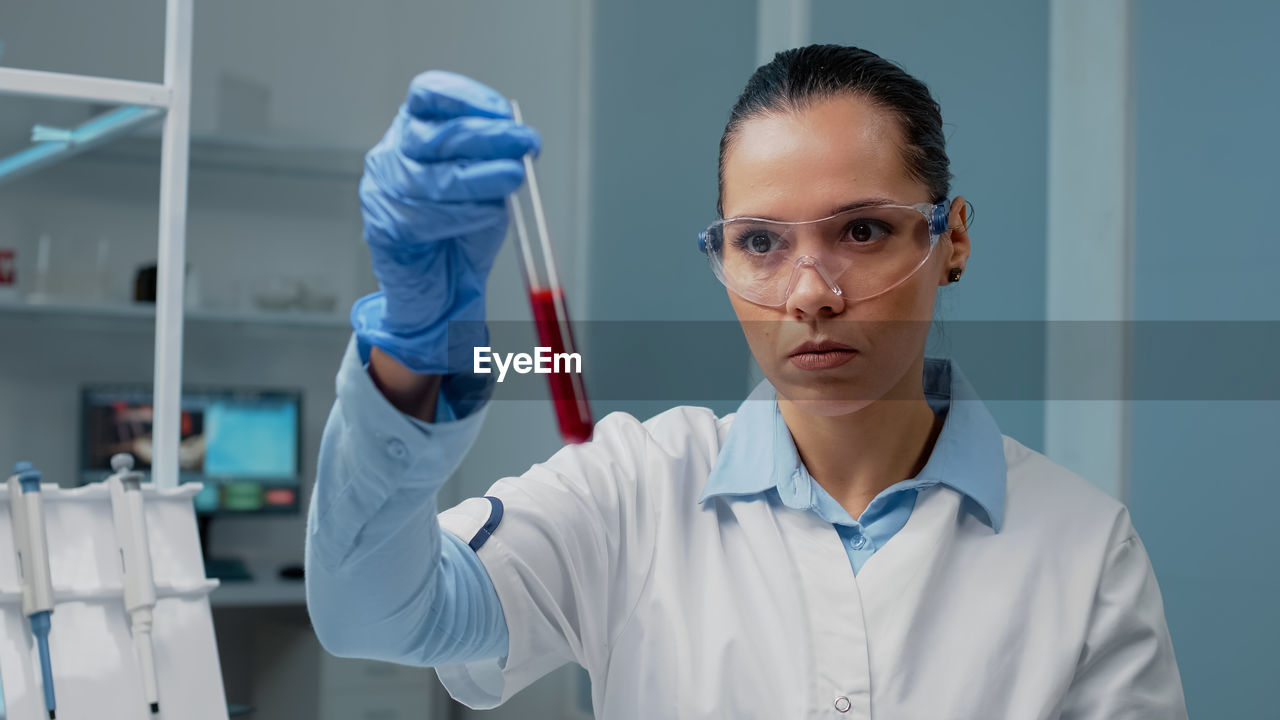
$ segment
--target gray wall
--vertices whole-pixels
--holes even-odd
[[[944,331],[940,341],[932,342],[928,353],[952,356],[983,394],[982,363],[993,351],[975,342],[994,330],[1003,339],[1015,340],[1028,325],[1002,325],[1007,321],[1040,321],[1044,316],[1048,36],[1048,4],[1046,0],[991,0],[980,4],[918,0],[873,3],[842,0],[812,0],[811,42],[857,45],[894,61],[928,85],[941,106],[954,177],[951,191],[973,202],[972,255],[961,283],[940,289],[936,317]],[[1032,448],[1043,449],[1043,404],[1035,393],[987,402],[1002,431]],[[1002,387],[999,395],[1007,398],[1014,394]]]
[[[1138,0],[1136,11],[1137,194],[1136,313],[1138,320],[1270,320],[1270,329],[1258,325],[1236,336],[1240,341],[1209,353],[1277,353],[1275,323],[1280,315],[1273,288],[1280,261],[1273,225],[1280,148],[1274,129],[1280,103],[1275,77],[1280,55],[1273,30],[1280,25],[1280,5],[1262,0],[1231,0],[1211,6],[1191,0]],[[1156,401],[1134,405],[1130,503],[1135,521],[1155,565],[1178,658],[1191,717],[1250,719],[1275,716],[1276,648],[1280,643],[1280,580],[1274,511],[1280,504],[1280,473],[1275,465],[1275,438],[1280,429],[1280,402]],[[1139,346],[1134,361],[1136,376],[1164,361]],[[1185,326],[1188,348],[1200,352],[1196,325]]]
[[[720,332],[735,319],[724,288],[713,276],[696,244],[697,233],[716,218],[718,142],[730,109],[755,66],[755,5],[723,0],[693,3],[664,0],[657,2],[601,2],[595,8],[591,228],[588,282],[591,320],[637,324],[637,333],[650,337],[660,325],[708,321]],[[686,367],[721,367],[727,385],[741,387],[741,397],[703,403],[722,413],[732,412],[746,395],[748,358],[744,344],[728,343],[719,355],[691,357],[666,344],[620,362],[610,362],[618,347],[586,338],[586,357],[604,358],[587,371],[587,383],[603,387],[624,381],[628,373],[646,373],[653,386],[675,385]],[[648,401],[603,396],[593,401],[597,416],[620,409],[644,418],[690,400],[672,395]]]

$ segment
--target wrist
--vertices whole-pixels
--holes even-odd
[[[374,384],[389,402],[403,413],[427,422],[434,422],[440,389],[443,376],[417,373],[377,346],[370,349],[368,372]]]
[[[424,375],[448,375],[473,372],[474,347],[489,345],[488,329],[484,319],[484,293],[472,294],[443,313],[422,317],[415,323],[398,322],[392,316],[386,293],[379,292],[361,298],[353,304],[350,316],[351,324],[359,341],[367,347],[376,347],[413,373]]]

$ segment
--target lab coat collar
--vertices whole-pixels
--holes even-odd
[[[969,497],[977,506],[979,518],[999,533],[1005,509],[1006,471],[1002,434],[983,402],[955,363],[947,358],[924,358],[923,385],[926,399],[935,413],[946,410],[946,418],[927,463],[916,477],[894,485],[881,494],[942,483]],[[748,496],[776,487],[786,501],[786,493],[794,491],[800,462],[794,443],[778,408],[775,388],[766,380],[761,382],[739,407],[699,502],[718,496]]]

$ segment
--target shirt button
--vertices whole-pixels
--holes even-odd
[[[836,710],[841,713],[846,713],[851,709],[851,701],[846,696],[841,696],[835,699],[834,705]]]
[[[865,547],[866,543],[866,539],[864,535],[858,534],[850,543],[850,547],[855,550],[860,550]]]
[[[387,454],[396,459],[401,459],[407,456],[408,450],[404,442],[397,438],[390,438],[385,443],[385,447]]]

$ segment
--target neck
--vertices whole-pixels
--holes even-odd
[[[856,519],[876,495],[895,483],[916,476],[926,463],[942,426],[942,421],[928,406],[921,383],[923,364],[921,359],[885,397],[853,413],[839,416],[822,416],[809,413],[781,397],[777,398],[780,411],[794,440],[799,456],[812,477]]]

